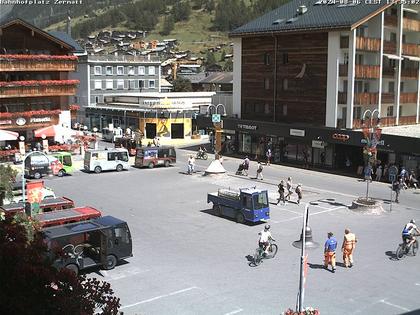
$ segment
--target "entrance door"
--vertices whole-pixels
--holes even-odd
[[[151,139],[155,138],[156,136],[156,123],[146,123],[146,138]]]
[[[183,139],[184,137],[184,124],[182,123],[172,123],[171,126],[171,138],[174,139]]]

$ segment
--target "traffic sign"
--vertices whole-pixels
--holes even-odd
[[[396,176],[397,176],[398,172],[398,168],[395,166],[391,166],[388,171],[388,173],[391,177],[391,175]]]
[[[212,122],[215,123],[220,123],[221,121],[221,115],[219,114],[212,114]]]

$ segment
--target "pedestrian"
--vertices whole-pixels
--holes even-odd
[[[190,155],[188,159],[188,174],[191,175],[194,171],[195,157],[194,159],[193,155]]]
[[[153,146],[157,147],[157,137],[154,137],[153,140]]]
[[[355,248],[357,241],[355,234],[350,232],[350,229],[346,228],[345,231],[344,238],[342,246],[343,257],[343,261],[346,268],[351,268],[353,265],[353,252]]]
[[[332,268],[332,272],[335,273],[336,267],[336,253],[337,241],[334,236],[332,232],[328,232],[328,237],[325,243],[324,248],[324,268],[328,270],[328,265],[331,264]]]
[[[262,171],[263,171],[263,167],[260,161],[258,161],[257,170],[256,180],[257,178],[258,180],[260,176],[261,178],[261,180],[263,180],[263,176]]]
[[[292,178],[290,177],[288,177],[286,185],[287,195],[285,197],[286,200],[290,201],[290,197],[293,193],[292,188]]]
[[[382,165],[379,165],[376,170],[376,181],[381,181],[382,176],[383,172],[382,169]]]
[[[246,156],[243,162],[243,174],[244,172],[245,176],[248,176],[248,172],[250,163],[250,161],[248,157],[249,156]]]
[[[267,161],[267,166],[270,166],[271,161],[272,153],[270,148],[268,148],[266,153]]]
[[[400,177],[395,181],[393,182],[392,189],[395,193],[396,194],[395,201],[397,203],[399,203],[399,196],[401,189],[403,185],[402,182],[402,178]]]
[[[280,201],[283,201],[283,204],[285,204],[285,185],[284,180],[281,180],[281,181],[278,186],[278,189],[279,197],[277,201],[277,203],[278,205]]]
[[[299,205],[302,198],[302,184],[299,183],[296,187],[295,191],[297,194],[297,204]]]

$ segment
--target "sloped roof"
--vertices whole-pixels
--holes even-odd
[[[338,0],[292,0],[286,4],[244,25],[237,28],[230,33],[230,36],[241,36],[259,33],[269,33],[316,30],[349,29],[353,28],[365,20],[376,15],[384,10],[393,4],[387,4],[387,1],[382,1],[378,4],[365,4],[364,0],[360,0],[360,4],[354,5],[340,5]],[[300,15],[297,12],[300,5],[305,5],[308,11]],[[332,1],[338,4],[323,4]]]
[[[208,76],[199,82],[202,84],[233,84],[233,72],[216,72],[212,73]]]
[[[66,43],[74,48],[74,52],[84,52],[84,50],[80,45],[80,44],[75,41],[72,37],[65,32],[57,31],[50,31],[49,34],[57,38]]]

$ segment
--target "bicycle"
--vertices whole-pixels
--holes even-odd
[[[396,256],[397,260],[400,260],[409,255],[411,250],[412,257],[413,256],[415,256],[417,254],[418,248],[419,247],[417,239],[411,244],[412,245],[407,246],[407,241],[404,242],[400,244],[399,245],[396,251]],[[419,234],[415,234],[414,236],[420,236]]]
[[[269,245],[268,252],[270,254],[266,255],[264,250],[262,246],[260,246],[257,248],[255,253],[253,257],[253,262],[255,266],[256,266],[260,265],[263,259],[269,259],[274,258],[278,250],[278,246],[275,244],[273,243],[276,241],[272,240],[271,241]]]
[[[196,159],[200,159],[207,160],[208,158],[208,156],[206,152],[204,151],[202,152],[197,152],[196,157]]]

